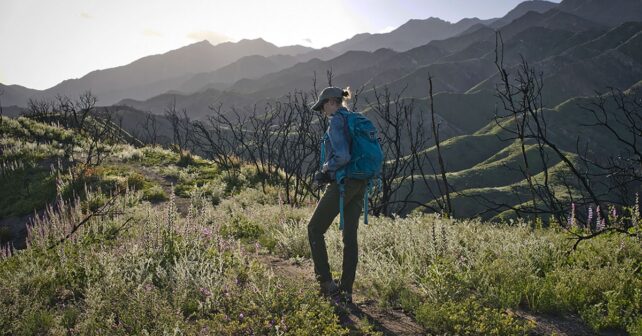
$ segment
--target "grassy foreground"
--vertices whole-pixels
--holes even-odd
[[[315,203],[298,209],[282,204],[279,186],[268,187],[265,192],[258,188],[252,170],[245,167],[239,175],[230,176],[207,161],[156,148],[137,149],[123,145],[110,146],[108,159],[100,166],[82,170],[81,185],[67,177],[75,166],[46,168],[65,154],[56,149],[62,141],[73,141],[81,156],[84,141],[53,126],[45,126],[22,120],[6,126],[13,133],[3,139],[3,181],[12,181],[39,169],[46,172],[46,187],[33,187],[29,192],[2,199],[3,217],[13,216],[53,201],[52,196],[63,197],[30,227],[26,250],[2,252],[0,263],[0,334],[15,335],[52,334],[202,334],[339,335],[351,333],[373,333],[370,329],[351,331],[341,326],[333,308],[303,284],[277,277],[255,257],[260,253],[269,253],[286,258],[310,258],[306,226]],[[535,324],[518,316],[519,311],[560,316],[577,315],[595,331],[613,330],[642,335],[642,243],[638,237],[603,235],[580,244],[576,251],[569,253],[572,243],[561,229],[540,229],[526,223],[494,224],[473,220],[454,220],[428,215],[414,214],[406,218],[371,218],[371,224],[359,228],[360,259],[355,290],[386,308],[403,308],[432,334],[489,335],[527,334]],[[339,229],[334,224],[327,235],[332,270],[340,270],[342,245]],[[46,140],[34,141],[29,133],[41,129]],[[74,227],[95,210],[104,212],[91,218],[74,231]],[[112,199],[113,192],[129,190]]]

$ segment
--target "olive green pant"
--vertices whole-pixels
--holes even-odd
[[[367,184],[367,180],[347,180],[345,185],[344,204],[343,254],[343,260],[341,282],[342,289],[351,293],[355,277],[358,260],[358,253],[357,232],[359,224],[359,219],[362,209],[364,196]],[[339,186],[333,182],[328,187],[320,200],[308,225],[308,235],[316,277],[319,282],[332,281],[324,235],[340,211],[339,204]]]

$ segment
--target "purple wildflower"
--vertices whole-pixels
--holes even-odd
[[[605,223],[605,219],[601,219],[601,221],[598,221],[597,226],[596,230],[597,228],[598,232],[599,230],[603,230],[604,229],[606,225]]]
[[[208,289],[203,287],[201,288],[200,289],[200,293],[205,297],[210,297],[211,295],[211,291]]]
[[[203,228],[202,233],[205,238],[210,239],[212,235],[212,230],[209,228]]]
[[[588,210],[587,221],[587,227],[590,227],[590,224],[593,218],[593,211],[592,207],[589,206]]]
[[[570,216],[568,220],[568,227],[570,228],[575,226],[576,222],[576,206],[574,202],[571,205],[571,212]]]
[[[284,331],[287,331],[288,330],[287,325],[285,322],[285,320],[283,316],[281,319],[281,323],[279,324],[283,325]]]

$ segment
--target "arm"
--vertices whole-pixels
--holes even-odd
[[[322,169],[323,172],[333,172],[340,168],[349,162],[351,157],[349,147],[349,139],[345,138],[348,136],[345,123],[345,118],[337,113],[330,119],[329,134],[329,139],[333,150],[333,154],[323,166]]]

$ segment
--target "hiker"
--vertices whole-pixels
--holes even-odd
[[[324,236],[329,227],[340,211],[340,187],[336,180],[337,171],[349,163],[351,158],[349,145],[351,140],[345,124],[347,119],[338,112],[344,109],[347,113],[346,101],[352,98],[349,89],[344,90],[337,87],[327,87],[320,94],[317,101],[311,108],[329,118],[329,125],[325,142],[325,151],[322,155],[325,159],[319,172],[315,174],[314,181],[319,185],[329,184],[320,200],[308,225],[308,235],[316,278],[320,284],[321,293],[337,303],[352,304],[352,292],[358,259],[357,231],[368,180],[344,178],[345,188],[343,198],[343,217],[345,221],[342,232],[344,245],[343,254],[342,276],[338,283],[332,279]]]

